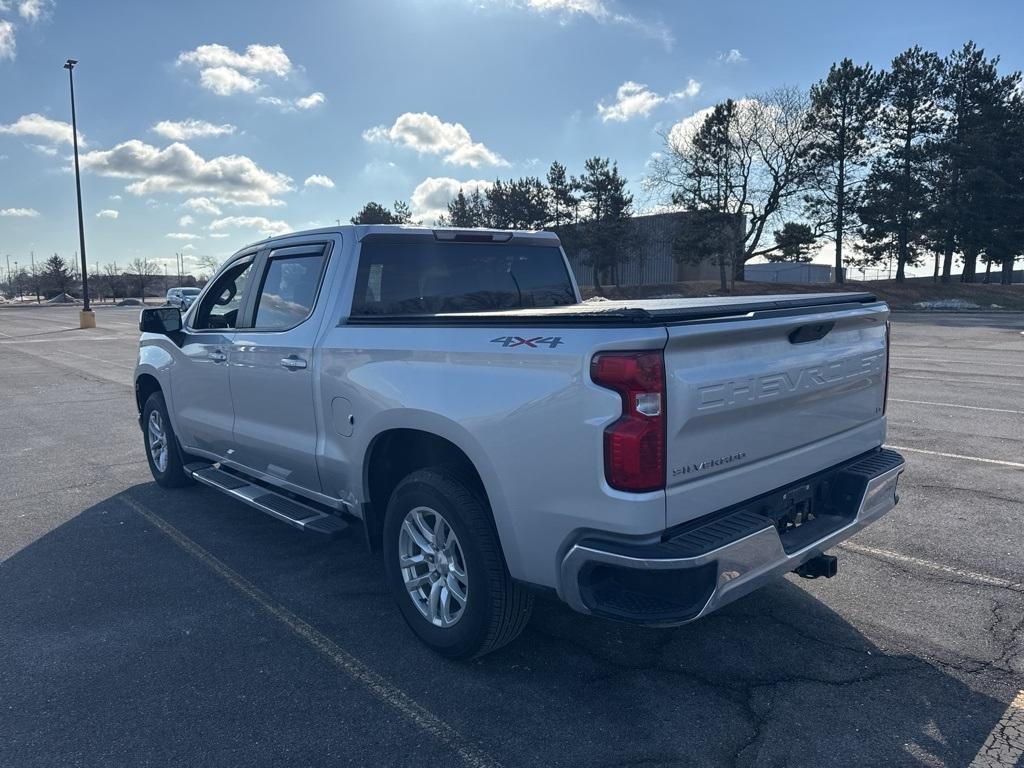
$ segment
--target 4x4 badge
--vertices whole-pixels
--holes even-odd
[[[491,340],[491,343],[501,344],[504,347],[515,347],[524,346],[532,348],[536,348],[540,345],[545,345],[553,349],[563,343],[561,337],[534,337],[529,339],[518,336],[503,336]]]

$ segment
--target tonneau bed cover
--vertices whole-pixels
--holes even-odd
[[[721,297],[588,301],[577,304],[545,308],[434,314],[375,315],[371,314],[355,315],[342,322],[352,325],[499,325],[560,326],[591,325],[646,326],[728,319],[743,319],[753,315],[802,314],[826,307],[832,310],[845,306],[867,305],[878,301],[874,295],[864,292],[789,294],[737,297]]]

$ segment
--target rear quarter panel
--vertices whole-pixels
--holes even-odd
[[[391,428],[417,428],[442,436],[461,448],[481,473],[510,570],[514,577],[555,587],[561,545],[573,532],[591,527],[633,535],[660,531],[664,526],[664,493],[624,494],[611,489],[604,483],[602,434],[605,427],[620,416],[619,396],[590,382],[589,360],[596,350],[661,348],[665,342],[665,329],[564,329],[398,326],[374,327],[341,325],[328,331],[320,348],[322,409],[329,414],[334,397],[350,400],[355,423],[348,438],[329,425],[321,458],[321,475],[335,486],[324,488],[331,495],[353,490],[349,503],[367,500],[361,465],[373,438]],[[560,343],[508,346],[494,340],[509,336],[558,338]]]

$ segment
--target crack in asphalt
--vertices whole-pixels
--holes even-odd
[[[777,688],[788,685],[816,685],[839,689],[860,685],[882,679],[912,676],[923,666],[934,669],[926,660],[911,656],[886,654],[880,651],[878,655],[868,654],[865,649],[825,640],[798,629],[769,611],[762,613],[720,615],[713,614],[701,620],[710,623],[717,620],[732,623],[749,619],[767,619],[802,637],[841,653],[852,655],[884,668],[859,674],[825,677],[809,674],[746,675],[742,677],[723,675],[710,676],[693,669],[672,664],[664,657],[677,638],[677,631],[666,630],[652,642],[652,646],[643,653],[643,658],[633,662],[602,653],[573,638],[531,627],[532,631],[550,641],[569,648],[586,657],[599,666],[612,667],[616,672],[588,677],[592,681],[604,681],[639,673],[656,673],[681,678],[691,684],[710,689],[721,698],[733,704],[750,727],[751,732],[733,751],[730,765],[739,766],[745,753],[761,741],[771,717]],[[768,700],[759,706],[758,697],[763,692]],[[750,759],[757,763],[757,750]],[[674,759],[683,760],[685,756],[679,755]]]

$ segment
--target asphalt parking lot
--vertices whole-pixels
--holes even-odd
[[[94,330],[80,331],[75,308],[0,309],[0,766],[128,765],[677,766],[999,766],[1019,764],[1024,750],[1024,408],[1024,316],[895,314],[888,440],[908,458],[898,509],[841,547],[838,578],[809,581],[790,576],[691,626],[652,630],[587,618],[555,603],[541,603],[520,641],[470,665],[443,661],[421,646],[405,628],[386,591],[379,559],[366,553],[359,532],[332,542],[299,532],[201,486],[171,493],[154,485],[147,469],[131,391],[138,309],[99,309]]]

